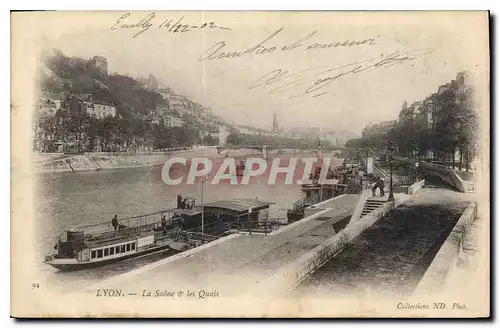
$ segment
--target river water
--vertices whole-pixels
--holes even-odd
[[[37,176],[36,191],[36,242],[39,261],[36,265],[49,283],[64,288],[68,284],[84,284],[90,280],[94,281],[130,270],[158,260],[172,254],[163,253],[125,261],[100,268],[71,272],[60,273],[51,267],[42,263],[45,254],[52,252],[57,236],[66,229],[97,223],[110,222],[115,213],[121,218],[151,213],[175,207],[177,194],[187,197],[201,198],[201,184],[185,185],[167,185],[161,178],[161,167],[141,167],[133,168],[83,172],[44,173]],[[270,217],[286,217],[286,211],[302,196],[297,184],[284,184],[268,185],[267,177],[256,178],[250,185],[212,184],[204,183],[204,202],[242,198],[249,198],[275,202],[270,209]],[[223,162],[223,157],[215,156],[215,161]],[[311,157],[311,154],[302,154],[303,157]],[[279,155],[285,159],[291,156]],[[334,164],[339,165],[340,159]]]

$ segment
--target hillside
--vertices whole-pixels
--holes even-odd
[[[65,55],[59,51],[55,50],[49,53],[45,53],[42,57],[42,62],[52,74],[44,74],[41,80],[42,90],[54,92],[70,91],[79,94],[87,93],[92,95],[92,99],[114,104],[117,108],[117,113],[125,118],[135,114],[146,114],[157,107],[158,105],[169,106],[168,102],[162,98],[160,94],[154,91],[147,90],[141,82],[129,76],[118,74],[104,74],[90,65],[90,60],[76,57],[70,57]],[[64,83],[59,82],[62,78]]]

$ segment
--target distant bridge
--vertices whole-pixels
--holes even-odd
[[[363,151],[363,149],[349,148],[341,146],[337,146],[321,147],[313,148],[305,146],[301,147],[291,147],[272,145],[225,145],[223,146],[216,146],[217,151],[220,155],[220,153],[225,150],[229,150],[248,149],[257,151],[263,154],[263,158],[267,158],[270,152],[275,152],[280,150],[309,151],[316,151],[318,155],[324,152],[327,152],[343,150]]]

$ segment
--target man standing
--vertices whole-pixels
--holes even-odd
[[[116,213],[113,218],[111,224],[112,222],[112,226],[113,226],[115,231],[117,230],[118,226],[118,221]]]
[[[384,192],[384,183],[382,179],[381,178],[377,178],[376,182],[372,189],[372,196],[375,197],[376,195],[376,189],[379,188],[380,190],[380,197],[383,197],[385,195]]]
[[[384,192],[384,182],[382,178],[379,178],[379,183],[380,193],[381,197],[384,197],[385,193]]]

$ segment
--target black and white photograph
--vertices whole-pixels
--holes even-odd
[[[11,316],[43,318],[483,318],[490,317],[490,19],[488,11],[150,11],[39,11],[11,13],[11,139]]]

